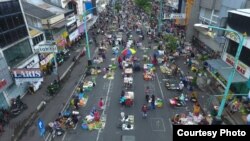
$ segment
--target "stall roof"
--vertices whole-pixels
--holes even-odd
[[[226,80],[228,80],[228,78],[233,68],[233,67],[224,62],[223,60],[219,59],[213,59],[205,61],[212,67]],[[232,82],[233,83],[245,82],[248,80],[239,73],[237,71]]]

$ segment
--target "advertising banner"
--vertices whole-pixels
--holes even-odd
[[[43,81],[43,77],[42,72],[40,69],[41,68],[28,68],[30,69],[24,68],[15,68],[17,69],[12,69],[13,78],[15,78],[15,81],[17,85],[25,82],[34,82]]]
[[[173,13],[169,14],[171,13],[166,14],[165,12],[164,17],[164,19],[185,19],[186,18],[186,14],[184,13]]]
[[[40,45],[36,48],[33,50],[37,53],[54,53],[58,52],[57,47],[56,45],[48,44],[44,44]]]

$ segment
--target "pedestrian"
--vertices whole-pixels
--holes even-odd
[[[198,102],[196,102],[193,107],[193,115],[195,116],[199,116],[199,115],[201,108]]]
[[[151,108],[154,109],[155,109],[155,96],[156,95],[152,94],[151,99]]]
[[[147,112],[148,110],[146,105],[145,103],[142,107],[141,111],[142,111],[143,118],[146,118],[147,116]]]
[[[98,103],[99,109],[102,110],[104,109],[104,103],[103,98],[100,98],[99,102]]]
[[[147,92],[145,98],[147,103],[149,103],[149,98],[150,98],[148,93]]]

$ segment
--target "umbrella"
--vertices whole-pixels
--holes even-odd
[[[126,49],[122,51],[122,53],[124,56],[131,55],[135,54],[136,52],[136,50],[134,49],[129,48],[131,49]]]

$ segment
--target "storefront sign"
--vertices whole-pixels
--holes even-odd
[[[185,19],[186,18],[186,14],[184,13],[172,13],[170,14],[164,14],[164,19]]]
[[[226,37],[236,42],[238,42],[239,37],[233,32],[229,32],[231,33],[226,34]]]
[[[66,25],[68,26],[74,23],[75,21],[76,23],[76,17],[74,15],[73,17],[67,18],[67,22],[68,21]]]
[[[246,73],[246,69],[247,67],[243,64],[239,62],[237,67],[237,71],[243,75]],[[228,55],[227,54],[226,61],[226,62],[233,66],[234,66],[234,58]]]
[[[71,41],[72,41],[77,38],[79,34],[78,31],[79,30],[75,30],[74,32],[69,35],[70,42]]]
[[[56,45],[48,44],[42,44],[44,45],[39,45],[38,48],[35,48],[34,51],[38,53],[50,53],[59,52],[57,50],[57,46]]]
[[[40,62],[41,65],[45,65],[55,56],[53,54],[49,54],[45,59]]]
[[[13,76],[15,79],[26,78],[40,78],[44,77],[42,75],[42,71],[38,68],[31,68],[29,69],[14,69],[12,70]]]
[[[67,30],[69,34],[73,32],[77,29],[77,23],[75,21],[74,23],[68,26],[67,25]]]
[[[1,80],[0,81],[0,90],[4,88],[7,84],[7,80],[3,79]]]

